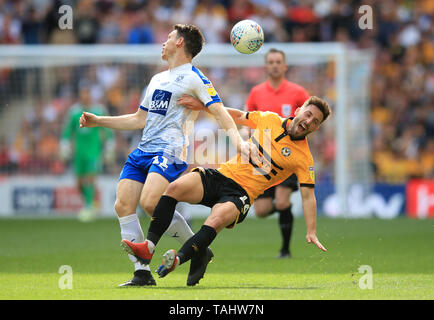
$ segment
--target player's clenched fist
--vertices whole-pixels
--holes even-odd
[[[98,116],[88,112],[83,112],[80,118],[79,122],[80,124],[80,128],[85,127],[94,127],[98,126],[97,119],[98,121]]]

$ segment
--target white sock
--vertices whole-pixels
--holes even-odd
[[[179,212],[175,210],[171,223],[166,231],[167,234],[172,237],[182,244],[184,243],[195,234],[193,232],[191,229],[184,218]]]
[[[147,239],[146,242],[147,240],[147,244],[148,250],[152,253],[154,253],[155,247],[155,245],[151,240]]]
[[[134,213],[130,215],[118,218],[120,223],[121,235],[122,239],[125,239],[134,242],[139,243],[144,242],[144,236],[137,214]],[[128,254],[129,259],[134,263],[135,271],[140,270],[150,270],[149,265],[144,265],[137,260],[133,255]]]
[[[149,265],[145,265],[141,263],[138,261],[134,263],[134,265],[135,271],[140,270],[145,270],[150,271],[150,267]],[[133,258],[135,258],[134,255]]]

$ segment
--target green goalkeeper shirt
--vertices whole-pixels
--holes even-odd
[[[101,105],[95,104],[85,109],[80,103],[75,103],[70,109],[67,115],[64,127],[62,133],[62,140],[71,142],[74,146],[74,157],[84,157],[99,158],[103,151],[103,144],[109,142],[113,142],[113,132],[109,129],[101,127],[96,127],[90,128],[86,127],[80,128],[79,121],[83,111],[89,112],[99,116],[105,115],[105,108]]]

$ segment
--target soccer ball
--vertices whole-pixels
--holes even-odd
[[[264,34],[262,29],[259,24],[252,20],[242,20],[234,25],[231,31],[230,38],[231,42],[235,49],[241,53],[246,54],[250,54],[256,52],[262,45],[264,41]]]

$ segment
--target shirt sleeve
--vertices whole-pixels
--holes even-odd
[[[214,88],[210,80],[197,68],[193,67],[192,70],[194,72],[198,75],[197,81],[193,81],[193,91],[196,95],[199,100],[207,107],[214,103],[222,102],[218,94]]]
[[[143,99],[139,106],[139,108],[147,112],[149,108],[150,102],[150,94],[151,96],[150,90],[151,92],[150,88],[152,83],[153,78],[152,78],[146,89],[144,98]]]
[[[314,166],[313,159],[309,159],[311,160],[304,163],[304,164],[298,167],[296,174],[298,180],[300,185],[300,187],[312,187],[312,189],[315,185],[315,179]]]
[[[246,115],[247,121],[246,125],[254,129],[256,129],[264,119],[268,117],[276,116],[278,115],[268,111],[262,112],[264,111],[254,111],[250,112],[247,112]]]

